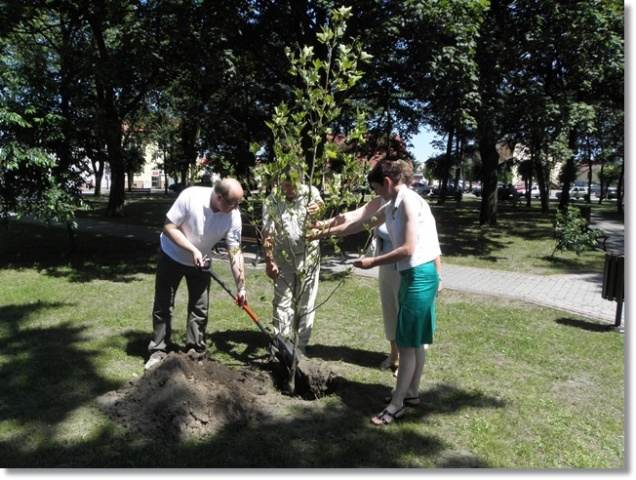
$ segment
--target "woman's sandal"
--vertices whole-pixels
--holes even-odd
[[[416,406],[420,405],[421,401],[420,397],[419,396],[416,396],[412,397],[405,397],[403,400],[403,404],[407,406]],[[392,399],[391,395],[384,397],[385,404],[386,403],[390,403]]]
[[[404,415],[406,408],[404,405],[403,407],[399,409],[392,413],[386,408],[379,414],[371,418],[371,422],[375,425],[380,426],[384,426],[389,424],[400,418]]]

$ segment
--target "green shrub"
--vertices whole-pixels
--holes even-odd
[[[566,210],[560,210],[556,213],[554,221],[554,231],[556,243],[552,256],[558,251],[575,251],[577,255],[587,249],[592,249],[596,246],[598,239],[604,235],[603,230],[589,228],[586,220],[581,214],[578,208],[570,205]]]

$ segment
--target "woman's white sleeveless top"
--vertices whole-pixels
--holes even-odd
[[[394,248],[403,245],[405,241],[405,228],[406,218],[404,204],[405,200],[414,206],[413,210],[415,214],[416,230],[416,247],[413,255],[397,262],[397,270],[402,271],[426,263],[438,257],[441,253],[434,217],[428,204],[419,194],[407,187],[402,187],[399,191],[397,197],[385,206],[386,224]]]

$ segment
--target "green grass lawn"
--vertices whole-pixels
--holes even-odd
[[[573,252],[559,252],[553,257],[555,242],[553,236],[553,220],[557,204],[551,204],[552,210],[546,214],[542,213],[537,200],[530,208],[520,204],[515,207],[508,203],[500,203],[498,213],[496,226],[479,226],[478,220],[480,205],[480,199],[467,198],[460,203],[450,201],[443,205],[430,202],[436,221],[445,261],[452,264],[485,268],[489,268],[538,274],[597,273],[603,271],[604,253],[599,251],[587,251],[578,256]]]
[[[520,303],[446,292],[440,296],[438,330],[428,358],[422,385],[423,405],[410,409],[405,418],[383,430],[370,424],[369,417],[383,408],[382,398],[395,385],[391,374],[376,368],[386,353],[376,280],[355,277],[347,280],[317,315],[309,355],[327,362],[344,380],[333,395],[297,407],[281,396],[280,407],[287,415],[255,426],[230,425],[204,442],[167,445],[135,436],[104,415],[95,405],[95,398],[141,376],[151,326],[150,319],[157,245],[103,237],[80,236],[79,252],[70,259],[64,256],[66,238],[63,231],[12,224],[9,232],[0,232],[0,378],[4,379],[0,397],[0,466],[84,466],[176,466],[429,467],[472,466],[529,469],[562,468],[622,468],[624,464],[624,336],[569,314]],[[263,352],[264,342],[257,330],[217,286],[213,286],[209,333],[210,350],[214,357],[233,367],[239,367]],[[261,270],[248,271],[250,305],[265,319],[270,314],[272,289]],[[182,286],[175,311],[175,339],[182,343],[185,335],[184,294]],[[336,282],[328,279],[321,284],[320,297],[324,299]],[[231,276],[223,264],[216,268],[227,281]]]
[[[624,213],[618,213],[617,210],[616,199],[604,200],[602,204],[598,204],[598,199],[596,199],[589,204],[591,205],[593,214],[596,215],[602,219],[616,221],[622,223],[624,222]],[[574,205],[588,205],[582,200],[574,200]]]
[[[161,228],[164,222],[165,215],[176,198],[174,194],[133,195],[127,194],[124,210],[125,215],[117,218],[108,218],[109,221],[125,224],[130,224]],[[106,219],[106,209],[108,201],[108,195],[97,197],[90,195],[85,195],[84,201],[86,205],[85,209],[77,211],[78,218]]]
[[[519,204],[516,208],[505,202],[499,205],[498,226],[481,227],[478,222],[480,199],[466,197],[460,204],[450,199],[445,205],[438,205],[434,199],[429,200],[435,216],[445,262],[452,264],[540,274],[591,273],[603,272],[604,254],[599,251],[588,251],[578,256],[572,252],[560,252],[552,256],[554,245],[552,221],[556,204],[551,205],[552,210],[547,214],[541,213],[538,200],[533,201],[533,207]],[[174,197],[156,196],[135,196],[127,200],[124,217],[109,220],[125,224],[136,224],[160,228]],[[104,219],[106,197],[96,200],[88,196],[89,210],[80,213],[79,217]],[[612,210],[616,206],[606,203],[600,206],[593,203],[593,211],[604,218],[618,219]],[[364,241],[360,235],[359,240],[346,240],[345,249],[358,249]],[[245,226],[246,237],[254,237],[254,229]]]

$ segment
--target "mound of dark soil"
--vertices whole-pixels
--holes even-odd
[[[276,388],[273,377],[266,371],[248,367],[230,368],[212,359],[194,360],[183,354],[173,352],[160,364],[120,390],[109,392],[98,399],[98,404],[109,416],[129,430],[150,438],[161,439],[170,442],[199,439],[215,433],[227,424],[239,425],[262,421],[277,415],[279,402],[303,402],[298,398],[285,396]],[[316,389],[312,394],[316,398],[327,391],[329,381],[333,376],[315,363],[305,359],[299,363],[304,368],[311,369],[312,374],[307,377],[309,388]]]

